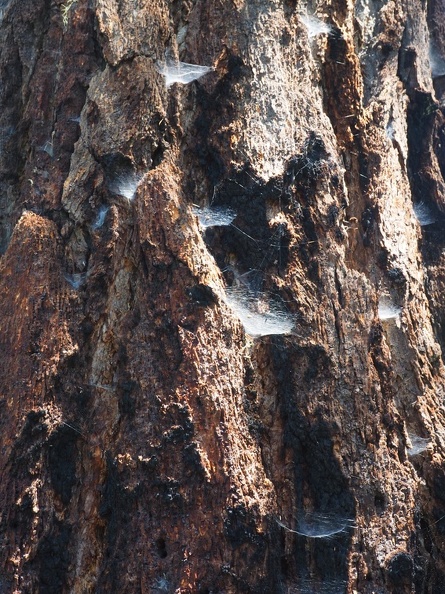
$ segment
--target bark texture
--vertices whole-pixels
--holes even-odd
[[[0,477],[0,592],[7,594],[122,593],[257,594],[443,594],[445,590],[445,365],[445,0],[121,0],[0,0]],[[243,312],[227,296],[229,286],[263,304],[278,302],[291,332],[252,337],[243,329]],[[212,66],[214,70],[191,84],[168,86],[159,68],[167,53],[183,62]],[[203,229],[192,207],[210,205],[233,210],[233,223]],[[244,320],[245,328],[259,317],[273,319],[274,312],[260,311]]]

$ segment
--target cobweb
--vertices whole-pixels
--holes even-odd
[[[276,520],[279,525],[288,531],[308,538],[321,539],[329,539],[354,527],[354,523],[352,519],[329,514],[315,513],[308,513],[298,520],[296,529],[292,529],[280,521]]]
[[[427,226],[435,223],[437,220],[432,208],[422,201],[414,203],[413,207],[415,215],[418,221],[421,226]]]
[[[108,186],[110,191],[114,194],[122,196],[126,198],[130,201],[134,199],[138,187],[143,177],[142,175],[133,172],[131,173],[122,173],[118,174],[109,182]]]
[[[85,283],[86,279],[86,273],[74,273],[70,274],[65,272],[64,276],[65,280],[70,284],[73,289],[78,290]]]
[[[101,205],[97,213],[96,219],[92,226],[92,230],[96,230],[102,227],[105,221],[106,216],[109,210],[109,206]]]
[[[165,83],[167,88],[175,83],[186,84],[198,79],[210,72],[214,70],[212,67],[185,63],[181,62],[175,62],[171,60],[167,60],[166,62],[162,63],[158,61],[156,63],[156,68],[160,74],[162,74],[165,78]]]
[[[392,302],[388,296],[382,296],[379,301],[378,308],[378,315],[381,320],[385,320],[398,319],[402,310],[396,305]]]
[[[237,287],[230,287],[226,289],[226,299],[227,303],[242,323],[247,334],[253,337],[258,337],[270,335],[275,335],[288,334],[292,332],[294,325],[292,318],[284,309],[280,304],[263,294],[259,295],[245,288]]]
[[[192,211],[197,216],[202,227],[205,229],[209,227],[220,226],[228,226],[235,219],[236,215],[235,211],[227,207],[201,207],[194,205]]]
[[[328,24],[321,20],[313,16],[305,15],[304,16],[300,16],[300,18],[307,30],[308,36],[310,39],[315,37],[319,35],[325,34],[329,35],[332,31],[332,27]]]
[[[408,448],[408,456],[413,457],[425,451],[431,443],[430,439],[417,436],[413,434],[409,434],[408,436],[412,446]]]

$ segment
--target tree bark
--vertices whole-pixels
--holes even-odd
[[[118,0],[0,0],[0,430],[0,593],[17,594],[106,593],[437,594],[445,592],[445,431],[444,398],[445,374],[445,0]],[[186,76],[176,61],[213,67],[196,81],[169,84],[172,76]]]

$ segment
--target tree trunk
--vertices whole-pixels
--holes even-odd
[[[445,593],[445,366],[445,24],[445,0],[64,0],[0,0],[0,248],[0,513],[0,594],[179,593],[338,594]],[[181,62],[213,67],[196,71]]]

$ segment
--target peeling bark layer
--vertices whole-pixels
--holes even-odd
[[[408,593],[445,593],[445,420],[444,415],[445,293],[445,5],[443,0],[320,0],[316,1],[266,0],[76,0],[0,0],[0,444],[0,592],[18,594],[182,592],[187,593]],[[212,66],[212,71],[192,83],[167,85],[160,66],[167,61]],[[234,221],[205,228],[196,217],[197,207],[223,210]]]

